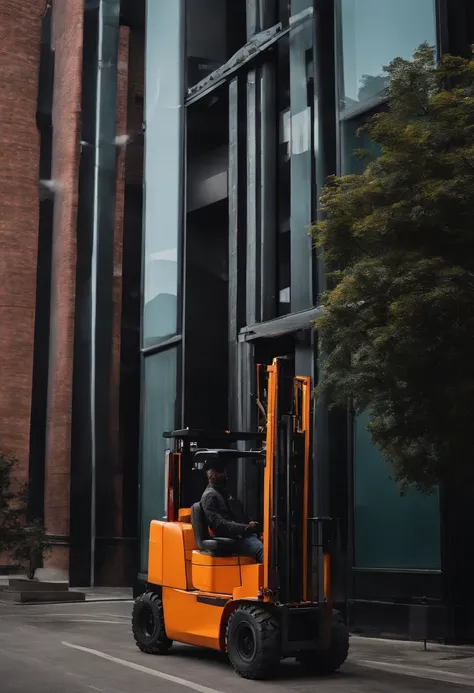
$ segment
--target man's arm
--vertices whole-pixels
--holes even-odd
[[[245,535],[248,530],[248,525],[225,519],[220,512],[218,499],[208,492],[201,501],[201,504],[209,527],[215,536],[219,536],[233,538],[237,538]]]

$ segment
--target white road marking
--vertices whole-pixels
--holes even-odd
[[[190,681],[153,669],[125,660],[112,656],[102,652],[63,641],[61,645],[87,653],[106,660],[155,677],[198,691],[198,693],[222,693],[221,691]]]
[[[71,623],[99,623],[103,624],[124,625],[129,625],[125,622],[121,621],[106,620],[92,619],[69,619],[68,622]],[[60,621],[57,623],[61,623]]]
[[[474,683],[474,677],[470,675],[433,668],[388,662],[377,661],[357,659],[352,659],[353,663],[372,669],[379,670],[384,670],[393,673],[420,678],[426,678],[434,680],[442,681],[472,688]]]
[[[43,620],[47,617],[57,619],[62,618],[66,618],[68,619],[72,617],[76,618],[79,615],[86,617],[91,618],[95,620],[97,617],[101,617],[119,619],[123,619],[125,623],[131,621],[130,615],[123,615],[104,612],[97,612],[95,613],[80,613],[82,614],[72,613],[58,613],[38,614],[34,614],[31,616],[35,619]]]

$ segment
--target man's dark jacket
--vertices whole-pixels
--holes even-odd
[[[235,539],[245,536],[249,534],[249,521],[245,516],[242,506],[239,501],[233,498],[229,493],[226,488],[209,484],[203,494],[201,501],[201,505],[207,520],[208,525],[215,537],[225,537]]]

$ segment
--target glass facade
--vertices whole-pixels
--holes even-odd
[[[369,418],[366,414],[358,417],[355,423],[354,500],[355,567],[359,568],[374,569],[394,569],[437,570],[441,569],[439,495],[437,492],[424,497],[412,489],[401,498],[397,484],[390,478],[390,467],[372,444],[367,429]]]
[[[143,345],[148,348],[177,332],[178,280],[178,242],[182,216],[183,174],[182,159],[183,145],[184,57],[183,0],[148,0],[147,4],[146,21],[145,116],[145,160],[144,183],[145,193],[144,230]]]
[[[313,47],[313,25],[311,21],[304,21],[289,32],[289,36],[290,146],[291,193],[290,256],[291,293],[290,297],[291,313],[310,308],[313,304],[312,277],[312,258],[309,228],[314,218],[313,124],[314,120],[314,70]],[[312,8],[313,0],[292,0],[290,7],[293,19]]]
[[[177,355],[176,347],[162,352],[148,356],[144,360],[143,416],[142,425],[142,457],[140,486],[141,504],[141,572],[147,572],[149,527],[151,520],[163,518],[165,510],[164,487],[164,471],[165,453],[168,443],[162,436],[163,432],[174,428],[175,422]]]
[[[141,519],[142,527],[142,567],[145,571],[149,521],[164,514],[164,429],[176,427],[252,429],[255,423],[252,379],[256,363],[269,363],[274,356],[293,356],[300,375],[314,375],[318,368],[316,342],[309,323],[296,328],[297,317],[315,306],[324,283],[324,267],[312,252],[309,228],[319,214],[317,199],[326,174],[361,173],[366,164],[353,156],[354,148],[368,149],[372,158],[379,155],[377,147],[356,131],[376,109],[384,108],[382,66],[398,55],[409,58],[420,42],[436,43],[435,1],[431,0],[339,0],[319,4],[309,0],[149,0],[147,14],[146,87],[146,138],[144,256]],[[388,466],[371,444],[365,415],[354,421],[353,469],[347,463],[347,419],[338,429],[327,427],[334,439],[345,437],[334,454],[332,440],[321,443],[323,462],[315,444],[314,464],[328,466],[317,478],[334,479],[328,512],[345,519],[347,535],[353,527],[355,569],[382,571],[440,570],[440,515],[438,494],[425,498],[414,491],[401,498]],[[239,470],[240,491],[250,507],[257,492]],[[248,41],[259,43],[259,60],[252,62],[250,49],[231,59]],[[328,468],[331,453],[338,470]]]
[[[434,0],[396,0],[339,0],[338,54],[340,59],[339,77],[340,154],[339,158],[340,174],[361,174],[369,160],[376,158],[380,152],[376,143],[372,142],[366,133],[359,134],[358,130],[380,108],[385,81],[383,67],[396,57],[411,58],[415,49],[424,41],[434,46],[436,42],[436,14]],[[439,570],[441,566],[440,549],[440,509],[438,492],[426,498],[414,490],[401,497],[397,484],[390,478],[390,467],[372,444],[367,428],[368,420],[367,414],[356,418],[354,425],[354,566],[363,569]],[[367,150],[368,159],[359,159],[354,154],[355,149]]]
[[[291,242],[290,238],[291,230],[291,134],[290,83],[289,54],[289,38],[284,38],[280,43],[278,52],[277,73],[278,86],[277,91],[277,106],[279,115],[278,138],[279,142],[277,166],[277,203],[278,207],[277,216],[278,221],[277,262],[278,315],[291,313]]]
[[[411,59],[414,50],[425,40],[431,45],[436,45],[436,0],[340,0],[341,62],[339,94],[341,109],[351,110],[361,108],[379,99],[386,85],[386,79],[382,68],[396,57]]]
[[[341,159],[341,168],[346,173],[358,174],[363,172],[368,162],[377,158],[380,154],[380,149],[378,145],[372,141],[366,132],[360,133],[359,129],[365,125],[368,119],[366,115],[362,115],[342,122],[341,127]],[[366,158],[361,159],[354,155],[354,150],[361,149],[368,153]]]

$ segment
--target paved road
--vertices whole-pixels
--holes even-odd
[[[167,657],[150,657],[139,652],[132,641],[130,622],[131,602],[90,603],[83,604],[28,606],[0,605],[0,693],[89,693],[94,690],[103,693],[138,693],[142,691],[153,691],[157,693],[186,693],[192,690],[202,693],[243,693],[258,687],[271,693],[295,692],[300,693],[389,693],[430,691],[434,693],[466,690],[465,686],[390,673],[363,667],[349,661],[339,673],[329,678],[315,679],[302,676],[299,666],[292,662],[283,662],[277,680],[258,684],[240,679],[220,656],[204,651],[177,645]]]

